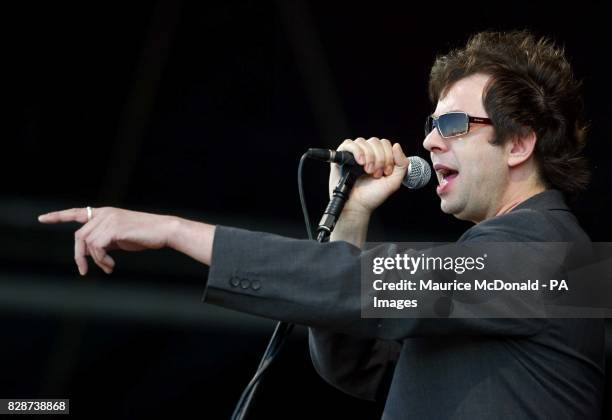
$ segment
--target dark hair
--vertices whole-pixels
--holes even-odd
[[[527,130],[533,130],[536,135],[535,157],[541,179],[549,187],[558,189],[571,196],[585,188],[590,178],[586,159],[580,155],[586,141],[587,126],[583,116],[583,103],[580,91],[580,83],[574,79],[572,71],[562,48],[558,48],[548,38],[537,39],[527,31],[507,32],[482,32],[471,37],[464,48],[454,50],[446,55],[437,57],[430,73],[429,88],[430,99],[435,104],[456,81],[479,72],[490,75],[491,79],[483,94],[483,105],[493,123],[496,135],[491,143],[500,144],[515,136],[525,135]]]

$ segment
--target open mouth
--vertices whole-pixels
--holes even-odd
[[[453,179],[458,175],[458,171],[452,169],[448,169],[444,168],[445,169],[441,169],[438,171],[439,177],[439,183],[440,185],[444,185],[451,181]]]
[[[444,166],[445,165],[435,164],[434,168],[437,174],[439,185],[437,191],[439,194],[445,192],[449,187],[453,180],[457,177],[459,173],[457,170]]]

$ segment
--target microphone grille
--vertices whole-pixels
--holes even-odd
[[[423,159],[417,156],[410,156],[409,159],[409,165],[408,170],[403,181],[403,185],[410,189],[418,189],[423,187],[430,181],[431,175],[431,169],[429,164]]]

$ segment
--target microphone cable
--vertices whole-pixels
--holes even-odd
[[[305,196],[303,188],[303,179],[302,175],[303,171],[303,165],[305,161],[308,157],[308,153],[304,153],[301,158],[298,167],[298,172],[297,176],[299,197],[302,211],[307,232],[308,238],[312,241],[314,238],[312,232],[312,228],[306,203]]]
[[[277,324],[255,374],[245,388],[231,416],[231,420],[244,420],[248,412],[250,405],[264,374],[276,359],[281,349],[287,338],[294,328],[294,324],[280,321]],[[304,153],[299,162],[297,174],[298,188],[300,202],[309,240],[313,240],[312,229],[305,198],[303,186],[303,168],[305,160],[308,158],[308,154]]]

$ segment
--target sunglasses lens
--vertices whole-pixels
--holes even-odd
[[[438,120],[438,125],[441,133],[443,137],[451,137],[461,135],[467,133],[469,125],[469,117],[464,113],[448,113],[440,116]]]

